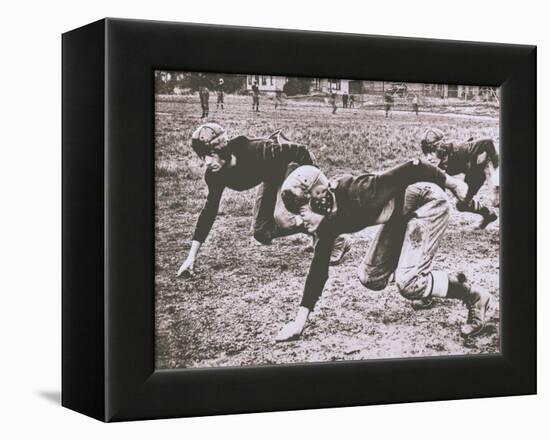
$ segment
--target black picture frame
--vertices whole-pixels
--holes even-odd
[[[536,47],[532,46],[420,39],[114,19],[104,19],[62,35],[63,70],[63,180],[62,405],[103,421],[113,421],[421,401],[530,394],[536,393]],[[298,76],[497,86],[501,87],[500,140],[502,194],[501,209],[501,354],[495,355],[420,358],[247,367],[155,371],[154,328],[154,92],[153,73],[154,69],[211,72],[275,74]]]

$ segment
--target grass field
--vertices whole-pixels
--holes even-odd
[[[194,279],[175,278],[176,271],[187,255],[196,220],[206,198],[206,186],[203,179],[204,169],[190,148],[190,134],[201,123],[198,97],[188,96],[175,99],[156,99],[156,345],[157,368],[211,367],[444,355],[494,353],[499,351],[499,222],[492,223],[484,232],[474,229],[480,217],[453,210],[451,222],[433,266],[450,272],[463,271],[471,281],[488,288],[494,296],[488,324],[480,336],[465,342],[459,335],[459,327],[466,319],[465,307],[457,301],[438,301],[431,310],[415,312],[392,284],[380,292],[369,291],[360,284],[356,274],[358,264],[368,247],[377,228],[372,227],[351,236],[353,248],[341,265],[330,268],[330,278],[301,339],[285,343],[274,343],[276,333],[294,314],[299,303],[312,254],[306,251],[307,237],[300,235],[276,240],[269,247],[252,244],[250,230],[254,191],[236,192],[226,189],[218,218],[199,255]],[[419,155],[419,137],[428,126],[437,126],[458,139],[487,136],[499,139],[498,118],[428,113],[417,117],[409,112],[396,111],[388,120],[381,110],[341,109],[333,116],[329,106],[322,103],[287,102],[282,110],[275,110],[272,100],[262,99],[259,114],[252,113],[250,97],[226,96],[226,110],[217,112],[211,98],[209,121],[221,123],[231,135],[243,134],[253,137],[263,137],[280,128],[294,141],[308,145],[328,177],[345,172],[360,174],[367,171],[381,171]],[[489,202],[486,185],[481,191],[481,199]]]

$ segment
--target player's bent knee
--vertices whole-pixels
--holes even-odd
[[[395,280],[398,290],[403,297],[409,300],[413,300],[418,299],[422,296],[426,289],[426,282],[425,277],[419,274],[411,275],[398,270],[396,270],[395,276]]]
[[[389,277],[381,278],[373,278],[363,271],[359,271],[358,275],[360,281],[363,286],[370,290],[378,291],[383,290],[387,286]]]
[[[255,231],[253,235],[254,239],[260,243],[266,245],[270,244],[272,239],[270,234],[267,233],[262,231]]]

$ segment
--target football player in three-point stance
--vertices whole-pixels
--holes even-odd
[[[227,187],[238,192],[258,187],[254,210],[253,237],[262,244],[270,244],[273,238],[307,232],[300,217],[286,210],[280,196],[280,187],[286,176],[299,165],[314,165],[314,157],[305,146],[290,142],[279,130],[268,138],[252,139],[242,136],[229,139],[226,132],[219,124],[208,123],[198,127],[192,135],[192,147],[195,152],[206,164],[205,180],[208,188],[208,196],[197,222],[188,256],[177,272],[177,276],[189,276],[193,274],[195,263],[199,249],[207,237],[218,213],[223,192]],[[331,263],[338,264],[350,248],[349,240],[339,236],[332,250]]]
[[[499,156],[492,139],[470,139],[465,142],[459,142],[447,139],[441,130],[434,128],[429,128],[423,135],[421,142],[422,153],[427,156],[435,156],[439,162],[438,167],[450,175],[465,174],[464,180],[468,186],[468,193],[464,201],[456,202],[457,210],[479,214],[483,217],[478,228],[483,229],[498,218],[495,210],[484,205],[474,198],[486,180],[493,193],[493,206],[499,206],[499,185],[497,169],[499,165]]]
[[[463,273],[452,275],[445,272],[432,269],[432,262],[449,221],[450,205],[444,189],[448,189],[461,201],[466,200],[468,189],[464,182],[449,175],[431,164],[416,160],[404,164],[381,174],[348,175],[329,181],[319,169],[309,166],[301,166],[289,175],[282,186],[282,198],[289,211],[300,215],[307,230],[319,238],[305,283],[301,304],[294,319],[283,327],[276,337],[276,341],[287,341],[299,337],[304,329],[309,315],[321,295],[327,280],[331,251],[335,238],[344,233],[353,233],[373,225],[382,225],[359,267],[359,279],[364,286],[372,290],[381,290],[385,288],[392,274],[402,296],[409,300],[430,303],[433,297],[462,300],[468,308],[468,321],[460,327],[462,336],[469,337],[478,334],[484,327],[490,296],[486,290],[468,284]]]

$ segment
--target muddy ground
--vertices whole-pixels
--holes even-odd
[[[203,180],[204,169],[191,151],[189,141],[192,131],[201,123],[198,96],[189,96],[175,99],[156,99],[156,346],[157,368],[211,367],[490,353],[499,352],[499,222],[492,223],[485,231],[475,230],[479,217],[453,210],[451,221],[434,263],[434,268],[464,272],[470,281],[486,287],[493,295],[488,324],[481,335],[465,342],[459,335],[459,328],[466,318],[466,311],[461,302],[440,300],[430,310],[415,312],[392,284],[380,292],[369,291],[360,284],[356,274],[358,264],[368,248],[377,227],[372,227],[351,236],[353,248],[341,265],[330,269],[330,278],[300,340],[275,344],[274,337],[285,322],[293,318],[299,303],[312,254],[306,250],[309,239],[302,235],[278,239],[269,246],[256,245],[249,234],[255,189],[239,193],[226,189],[220,213],[199,255],[194,279],[179,279],[174,276],[187,255],[196,220],[204,202],[207,190]],[[226,110],[217,112],[213,98],[209,121],[221,123],[233,135],[266,136],[280,127],[293,140],[309,145],[328,176],[344,172],[382,171],[419,154],[419,137],[428,126],[438,126],[459,139],[489,135],[498,141],[498,119],[433,113],[416,116],[410,112],[396,110],[390,120],[380,110],[341,109],[333,116],[329,106],[287,101],[282,109],[275,110],[272,100],[262,97],[259,114],[252,113],[250,97],[226,96]],[[489,202],[487,186],[481,189],[481,200]]]

